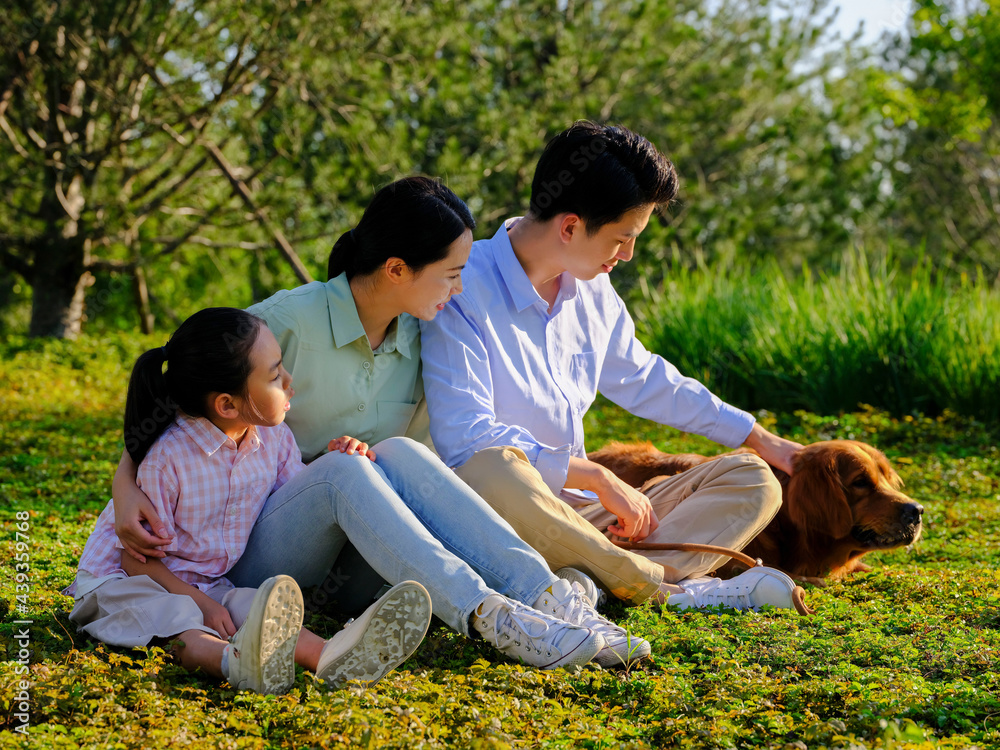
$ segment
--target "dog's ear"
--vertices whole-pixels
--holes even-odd
[[[827,447],[823,449],[806,449],[797,456],[784,501],[786,514],[793,524],[804,531],[815,531],[839,538],[847,536],[853,526],[853,516],[844,489],[841,477],[841,456],[837,450]]]

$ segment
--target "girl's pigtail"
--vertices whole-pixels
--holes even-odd
[[[174,420],[179,407],[168,393],[163,367],[167,359],[167,351],[164,346],[147,351],[140,356],[133,367],[127,393],[124,421],[124,433],[125,447],[135,464],[139,464],[157,439]]]

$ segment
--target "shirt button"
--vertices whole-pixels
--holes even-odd
[[[365,411],[366,407],[366,404],[362,403],[358,405],[358,411],[361,412]]]
[[[364,361],[363,364],[363,368],[366,369],[366,370],[371,368],[371,363],[367,361]]]

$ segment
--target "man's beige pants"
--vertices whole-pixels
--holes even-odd
[[[553,571],[566,566],[583,570],[617,598],[639,604],[657,591],[661,582],[674,583],[711,572],[729,560],[725,556],[669,551],[629,552],[613,545],[605,528],[616,519],[597,502],[575,509],[552,493],[520,448],[505,447],[482,450],[455,471],[503,517],[521,538],[541,553]],[[755,455],[742,454],[722,457],[656,483],[645,491],[661,526],[643,541],[656,543],[681,542],[719,545],[740,550],[771,521],[781,505],[781,488],[767,464]]]

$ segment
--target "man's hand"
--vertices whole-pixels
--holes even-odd
[[[602,506],[617,517],[617,523],[609,526],[608,530],[616,536],[637,541],[642,540],[658,528],[659,522],[647,497],[622,481],[606,468],[585,459],[573,457],[570,461],[567,486],[591,491],[597,494]]]
[[[647,497],[615,477],[616,487],[599,496],[603,507],[618,517],[618,522],[609,526],[608,530],[616,536],[636,541],[642,540],[658,528],[659,522]]]
[[[777,436],[763,428],[759,423],[755,423],[751,432],[745,441],[744,445],[755,450],[767,463],[791,475],[794,457],[804,447],[800,444]]]
[[[328,450],[331,452],[338,450],[343,453],[352,454],[356,453],[363,456],[367,456],[370,460],[375,461],[376,459],[375,453],[369,448],[368,444],[349,436],[344,436],[331,440],[328,445]]]
[[[221,638],[225,639],[235,634],[237,630],[227,609],[207,595],[199,591],[199,595],[193,597],[203,615],[204,625],[216,631]]]

